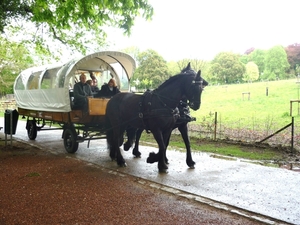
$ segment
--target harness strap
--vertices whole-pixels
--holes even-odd
[[[171,116],[176,117],[176,121],[180,116],[180,113],[178,109],[178,108],[173,109],[167,106],[161,99],[157,94],[156,96],[163,105],[163,107],[161,108],[156,109],[152,109],[152,101],[153,97],[155,94],[151,91],[147,91],[142,95],[141,100],[139,103],[140,108],[139,113],[139,118],[142,119],[143,125],[147,133],[150,133],[148,121],[147,119],[159,116],[162,117],[169,117]]]

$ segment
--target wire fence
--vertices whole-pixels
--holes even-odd
[[[267,121],[264,123],[259,122],[252,119],[247,120],[243,118],[237,121],[231,122],[219,120],[218,121],[217,116],[212,116],[207,117],[201,121],[192,122],[188,124],[189,130],[189,135],[202,139],[229,141],[247,144],[260,145],[269,145],[269,146],[281,149],[289,149],[293,152],[300,152],[300,117],[293,118],[293,125],[291,116],[291,124],[286,124],[285,127],[280,125],[273,121]],[[263,140],[273,134],[275,134],[266,140]],[[176,130],[174,130],[175,133],[180,133]]]

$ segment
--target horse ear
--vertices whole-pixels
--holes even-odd
[[[196,76],[195,81],[200,81],[201,79],[201,70],[199,70]]]
[[[190,61],[187,66],[183,69],[182,68],[181,73],[187,73],[191,71],[192,71],[192,69],[190,63]]]
[[[189,62],[186,68],[186,70],[191,70],[191,67],[190,62]]]

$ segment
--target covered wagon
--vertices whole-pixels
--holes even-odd
[[[100,86],[108,81],[109,79],[114,78],[118,86],[121,91],[129,91],[129,81],[135,69],[135,60],[129,55],[121,52],[111,51],[98,52],[79,58],[70,60],[64,64],[51,65],[29,68],[21,72],[16,79],[14,85],[14,93],[19,115],[27,119],[26,128],[29,139],[33,140],[36,139],[38,131],[53,129],[63,129],[62,136],[66,151],[72,153],[76,152],[78,148],[78,143],[88,140],[105,138],[105,113],[106,105],[109,100],[108,98],[88,98],[88,110],[73,109],[73,88],[75,83],[79,81],[80,74],[85,73],[88,79],[91,73],[96,77]]]

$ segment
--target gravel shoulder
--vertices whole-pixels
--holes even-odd
[[[5,146],[0,142],[0,197],[0,224],[4,225],[17,224],[176,224],[263,224],[263,223],[220,209],[186,199],[142,184],[138,178],[113,171],[64,155],[66,154],[56,155],[20,142],[14,142],[12,146]]]

